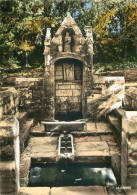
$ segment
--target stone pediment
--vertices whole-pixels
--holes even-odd
[[[85,39],[73,18],[71,17],[70,13],[67,13],[67,15],[61,24],[59,28],[55,34],[52,40],[52,43],[58,45],[62,44],[64,34],[67,32],[69,32],[69,35],[73,37],[71,38],[73,38],[75,43],[74,42],[75,46],[77,44],[84,44],[85,40]]]

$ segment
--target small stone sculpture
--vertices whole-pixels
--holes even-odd
[[[66,32],[66,34],[64,42],[64,52],[71,52],[71,37],[69,36],[69,32]]]

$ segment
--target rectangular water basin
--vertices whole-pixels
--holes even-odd
[[[114,175],[112,170],[111,167],[94,167],[93,164],[89,163],[69,163],[68,165],[67,160],[65,165],[65,163],[61,164],[53,163],[49,163],[45,165],[41,165],[31,166],[30,171],[29,179],[29,183],[28,186],[32,187],[37,186],[35,187],[40,187],[44,186],[49,187],[53,187],[74,186],[102,186],[117,185],[117,182]]]

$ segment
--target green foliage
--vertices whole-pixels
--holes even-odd
[[[136,27],[137,10],[135,2],[135,0],[129,1],[125,0],[125,1],[121,0],[115,1],[117,0],[107,1],[103,0],[98,3],[95,0],[93,6],[95,11],[94,14],[94,25],[93,23],[95,36],[94,39],[95,42],[94,47],[94,51],[95,55],[94,57],[95,63],[99,62],[108,63],[117,61],[118,62],[122,62],[122,64],[127,61],[131,61],[135,62],[136,60]],[[127,66],[122,66],[125,67]]]
[[[113,0],[109,1],[105,0],[97,1],[87,0],[83,1],[75,0],[59,0],[55,1],[49,0],[44,1],[42,0],[24,0],[4,1],[0,1],[0,66],[5,68],[9,67],[11,69],[18,66],[23,68],[29,66],[37,68],[43,66],[44,60],[43,54],[44,46],[43,46],[46,29],[48,27],[52,28],[52,35],[54,35],[65,16],[67,11],[69,11],[85,36],[85,26],[93,26],[94,40],[94,63],[100,63],[102,64],[118,62],[122,64],[127,61],[134,62],[136,61],[136,19],[137,15],[135,0]],[[119,21],[120,25],[119,32],[117,21]],[[88,7],[89,3],[93,7]]]

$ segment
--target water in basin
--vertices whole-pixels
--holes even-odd
[[[48,164],[44,166],[32,166],[30,170],[29,181],[29,186],[40,186],[54,187],[69,186],[95,186],[93,185],[100,186],[117,185],[117,183],[115,177],[111,168],[109,167],[94,167],[90,164],[72,163],[68,165],[68,166],[60,164]]]

